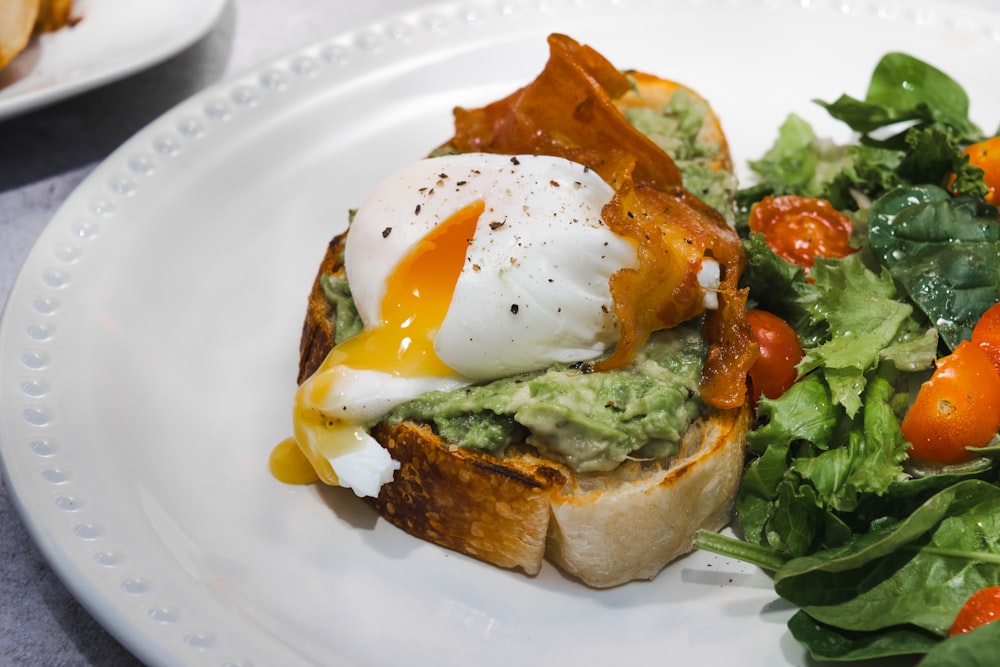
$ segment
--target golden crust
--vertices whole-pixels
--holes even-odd
[[[329,244],[313,283],[307,303],[307,311],[300,340],[300,359],[297,383],[301,384],[319,368],[329,351],[335,346],[335,314],[322,288],[322,276],[327,275],[343,275],[343,249],[346,238],[346,232],[333,238]]]
[[[560,466],[529,457],[496,458],[476,451],[449,447],[427,427],[408,422],[392,427],[382,424],[371,433],[401,465],[392,483],[383,486],[373,504],[384,518],[414,536],[506,568],[520,568],[530,574],[538,573],[545,551],[552,495],[565,485],[566,478]]]

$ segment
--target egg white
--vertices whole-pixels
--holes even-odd
[[[386,280],[402,257],[435,226],[474,200],[484,200],[486,210],[480,218],[446,316],[435,336],[435,351],[443,362],[468,379],[483,381],[547,367],[553,363],[596,359],[616,343],[618,335],[609,283],[612,272],[637,265],[635,243],[612,232],[601,220],[601,210],[615,192],[592,170],[562,158],[528,155],[463,154],[422,160],[405,167],[375,189],[354,217],[345,251],[346,272],[359,313],[366,327],[377,323]]]

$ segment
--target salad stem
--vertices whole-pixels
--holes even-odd
[[[695,535],[695,548],[734,558],[757,566],[767,571],[774,572],[784,565],[786,561],[772,550],[765,547],[722,535],[713,531],[701,530]]]

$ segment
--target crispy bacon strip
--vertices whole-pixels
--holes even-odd
[[[635,157],[635,180],[657,183],[660,188],[682,188],[681,175],[674,162],[652,141],[628,123],[612,101],[630,90],[629,79],[595,50],[579,44],[565,35],[554,34],[549,37],[550,57],[544,69],[532,83],[505,98],[476,110],[455,109],[456,134],[451,143],[459,152],[526,153],[563,157],[591,167],[610,183],[617,166],[608,163],[609,151],[617,150]]]
[[[701,394],[706,403],[721,408],[737,407],[745,401],[747,372],[759,351],[744,314],[746,295],[736,287],[746,262],[738,236],[721,215],[685,190],[676,164],[657,145],[630,125],[613,101],[630,90],[627,78],[594,50],[558,33],[549,36],[550,57],[542,73],[531,83],[505,98],[476,110],[455,109],[455,135],[448,144],[459,152],[545,154],[570,159],[596,170],[617,192],[601,213],[611,230],[637,241],[638,267],[618,270],[611,278],[610,286],[622,335],[612,354],[594,367],[601,371],[627,364],[654,331],[678,325],[705,312],[697,275],[705,255],[714,258],[723,268],[719,310],[708,311],[702,331],[710,347],[702,378]]]

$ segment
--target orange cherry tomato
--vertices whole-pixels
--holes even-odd
[[[965,460],[974,456],[965,447],[982,447],[989,443],[1000,428],[1000,376],[981,347],[969,341],[962,341],[950,355],[940,358],[932,377],[921,386],[901,425],[903,435],[912,445],[909,454],[929,461],[941,463],[953,463]]]
[[[984,312],[973,329],[971,336],[971,341],[981,347],[990,359],[999,374],[1000,372],[1000,303],[996,303]]]
[[[967,633],[979,626],[1000,619],[1000,586],[990,586],[979,590],[968,599],[957,615],[949,632],[950,636]]]
[[[985,197],[986,201],[996,205],[1000,203],[1000,194],[998,190],[1000,186],[1000,135],[969,146],[962,152],[969,157],[969,164],[981,168],[984,173],[984,181],[989,191]]]
[[[756,404],[761,395],[773,399],[784,393],[797,379],[797,364],[803,359],[803,350],[797,334],[783,319],[767,311],[759,310],[751,310],[746,313],[746,318],[752,329],[760,349],[760,355],[749,371],[753,403]]]
[[[808,270],[812,267],[817,257],[844,257],[857,251],[848,244],[854,226],[851,220],[824,199],[803,197],[794,195],[769,196],[757,202],[751,209],[748,220],[750,231],[762,233],[769,247],[779,256]]]

